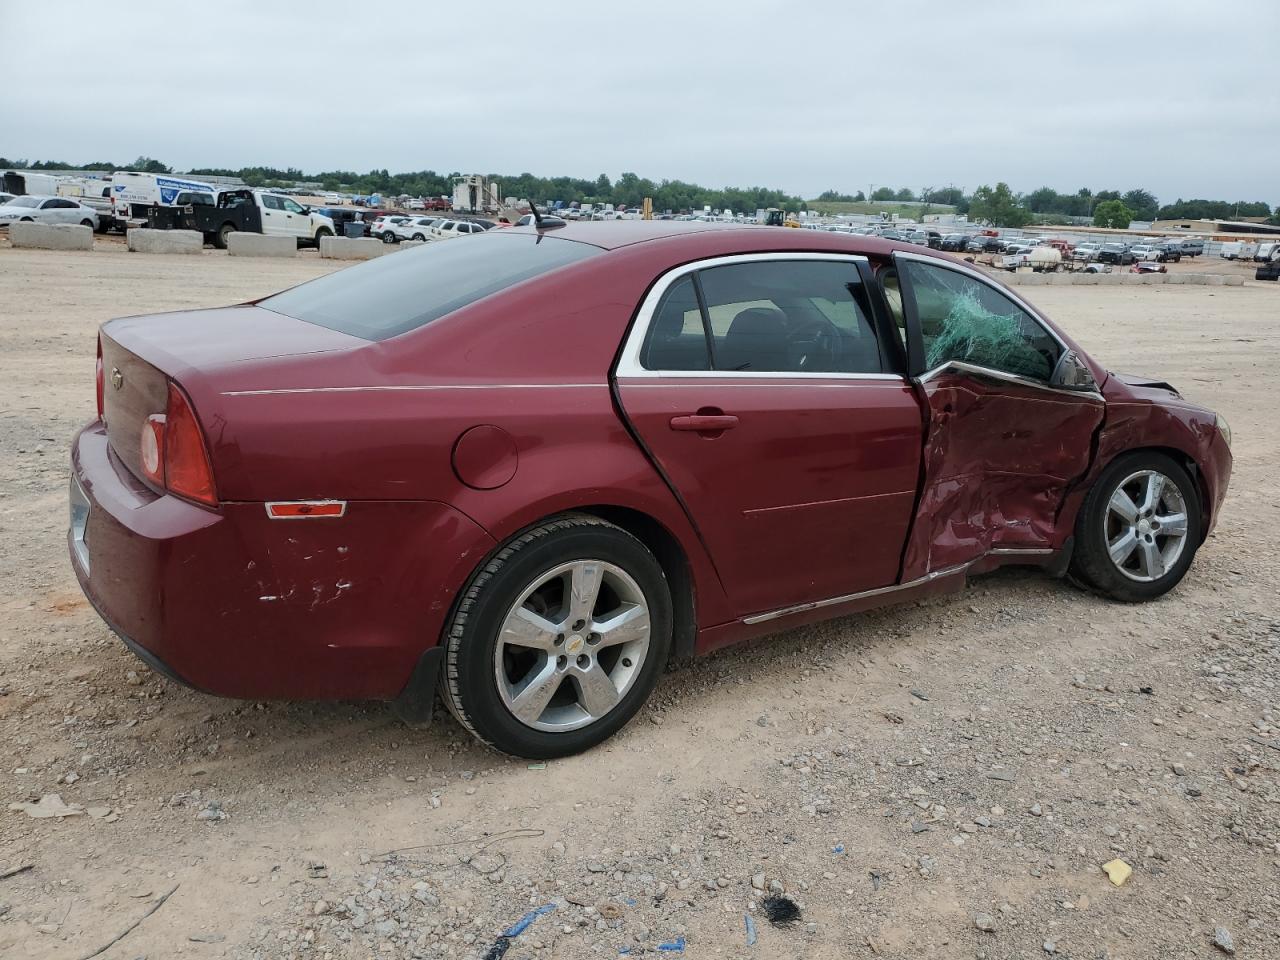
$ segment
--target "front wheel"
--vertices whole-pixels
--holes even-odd
[[[1084,501],[1075,527],[1076,546],[1070,571],[1079,579],[1118,601],[1138,602],[1157,598],[1177,586],[1189,567],[1200,544],[1201,506],[1196,486],[1187,471],[1170,457],[1156,452],[1140,451],[1120,457],[1103,471]]]
[[[315,247],[319,248],[322,238],[328,237],[333,235],[329,228],[321,227],[317,229],[314,238]]]
[[[570,515],[546,522],[515,538],[483,567],[463,594],[445,636],[446,658],[441,680],[445,702],[458,720],[482,741],[506,753],[532,759],[547,759],[579,753],[607,739],[627,723],[649,696],[667,660],[672,638],[671,600],[664,573],[650,550],[627,532],[592,516]]]

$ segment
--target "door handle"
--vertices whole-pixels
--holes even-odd
[[[738,417],[732,415],[700,413],[673,417],[670,421],[670,429],[678,431],[686,431],[710,433],[714,432],[718,433],[736,427],[739,421]]]

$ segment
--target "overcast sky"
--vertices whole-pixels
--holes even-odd
[[[0,0],[6,88],[0,99],[0,154],[13,158],[125,162],[146,154],[181,169],[194,166],[463,171],[677,178],[712,186],[770,186],[811,197],[827,187],[850,193],[871,186],[974,186],[1005,179],[1015,190],[1146,187],[1166,202],[1182,197],[1280,202],[1280,90],[1274,75],[1280,32],[1280,4],[1163,1],[1125,4],[1072,0],[1054,3],[896,0],[886,3],[727,0],[723,2],[410,2],[403,0],[178,3],[142,1]]]

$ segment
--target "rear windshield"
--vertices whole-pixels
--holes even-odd
[[[421,248],[393,253],[323,277],[265,299],[258,305],[276,312],[365,339],[383,340],[408,332],[510,286],[603,252],[599,247],[545,236],[491,234],[483,239],[467,236],[433,243]]]

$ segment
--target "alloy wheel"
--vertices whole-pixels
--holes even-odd
[[[1176,483],[1158,470],[1141,470],[1126,477],[1113,491],[1104,516],[1104,534],[1111,561],[1124,576],[1139,582],[1157,581],[1176,564],[1186,546],[1188,530],[1188,515],[1183,496]]]
[[[504,706],[526,727],[558,733],[581,728],[602,719],[622,701],[638,677],[650,647],[650,609],[642,589],[624,569],[602,560],[585,559],[561,564],[543,573],[523,590],[501,625],[494,651],[495,681]]]

